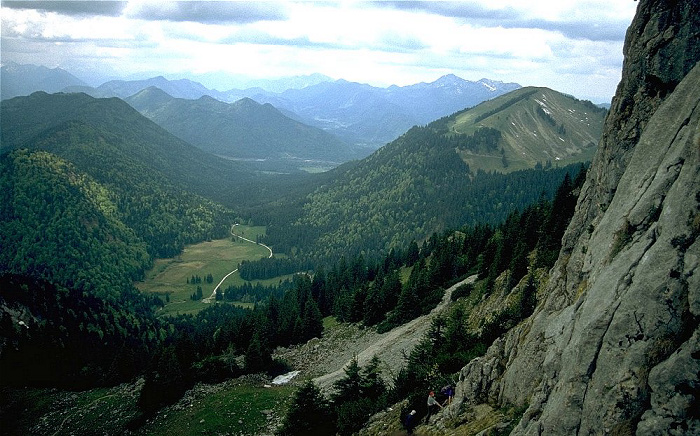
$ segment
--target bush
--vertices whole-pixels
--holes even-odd
[[[460,298],[469,296],[474,289],[474,285],[470,283],[468,283],[460,286],[454,290],[451,296],[451,301],[455,301]]]

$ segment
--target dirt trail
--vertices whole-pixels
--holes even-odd
[[[227,278],[238,271],[238,267],[224,276],[214,289],[209,297],[202,299],[202,303],[210,303],[216,300],[216,293],[219,288],[224,282]],[[246,238],[240,235],[235,234],[233,231],[238,224],[233,224],[230,230],[231,235],[243,240],[254,244],[259,245],[267,249],[270,253],[268,257],[269,258],[273,257],[273,252],[271,248],[263,244]]]
[[[413,320],[388,332],[380,334],[373,331],[368,332],[355,340],[345,344],[342,353],[331,353],[326,356],[328,360],[325,366],[327,372],[323,375],[317,377],[313,380],[323,390],[328,390],[333,383],[344,376],[344,368],[356,354],[359,366],[365,366],[375,354],[381,359],[383,374],[388,378],[393,377],[405,365],[405,358],[422,338],[430,326],[432,318],[447,308],[450,303],[453,290],[463,284],[472,283],[476,280],[475,274],[447,289],[441,302],[429,313]]]

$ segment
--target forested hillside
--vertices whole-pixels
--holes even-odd
[[[288,169],[301,166],[305,160],[326,161],[325,165],[335,166],[342,162],[358,157],[348,146],[332,135],[317,128],[308,126],[287,117],[269,104],[262,105],[246,98],[230,104],[205,96],[196,100],[176,99],[156,88],[150,87],[125,100],[144,115],[175,135],[208,152],[229,158],[259,161],[270,161],[265,168],[280,161],[285,161]]]
[[[154,173],[181,189],[216,198],[221,201],[232,203],[236,201],[235,187],[253,180],[253,174],[235,163],[213,156],[177,138],[140,114],[126,103],[118,98],[97,99],[84,94],[49,94],[38,92],[26,97],[18,97],[2,103],[1,136],[3,154],[9,149],[18,148],[42,149],[61,156],[74,163],[82,170],[94,175],[98,180],[120,177],[127,181],[131,175],[139,173]],[[72,137],[77,129],[93,136],[89,140]]]
[[[246,173],[224,161],[220,161],[173,137],[118,99],[97,100],[84,95],[46,94],[39,93],[2,102],[2,135],[3,153],[0,157],[2,194],[1,217],[3,250],[1,263],[3,271],[46,279],[65,286],[98,291],[106,294],[117,293],[124,284],[141,277],[153,257],[168,257],[179,253],[185,244],[226,235],[234,217],[231,211],[193,192],[209,193],[217,185],[221,187],[232,186],[238,176],[245,181]]]
[[[579,170],[580,165],[557,168],[522,170],[510,174],[474,172],[459,158],[451,141],[447,140],[435,123],[425,127],[415,127],[394,142],[384,147],[358,164],[336,172],[337,178],[317,190],[295,209],[291,207],[270,219],[266,244],[275,246],[276,251],[285,251],[317,259],[337,257],[342,254],[353,256],[361,252],[370,257],[385,255],[392,247],[399,247],[413,240],[422,240],[433,233],[467,224],[486,223],[494,224],[503,220],[513,211],[534,203],[542,196],[551,197],[566,173],[571,175]]]

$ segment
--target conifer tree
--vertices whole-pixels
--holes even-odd
[[[357,357],[355,355],[348,365],[344,370],[345,376],[333,384],[336,391],[333,399],[336,404],[340,404],[360,399],[362,392],[362,379],[358,362]]]
[[[330,408],[328,402],[319,389],[312,380],[309,380],[295,392],[294,397],[281,426],[277,432],[278,436],[316,435],[320,436],[331,435],[335,434],[335,429]]]
[[[306,340],[321,336],[323,331],[322,315],[316,303],[313,299],[308,299],[305,306],[302,322],[302,334],[304,339]]]
[[[376,406],[381,397],[386,393],[387,389],[386,385],[383,379],[382,379],[380,366],[381,362],[378,356],[374,355],[370,361],[361,371],[361,391],[363,396],[372,400]],[[375,410],[378,407],[374,407]]]
[[[245,370],[250,373],[263,371],[268,368],[272,361],[271,353],[267,345],[259,333],[256,330],[250,342],[245,355]]]

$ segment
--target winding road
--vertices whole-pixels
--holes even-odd
[[[210,303],[215,300],[216,294],[217,291],[226,279],[231,275],[237,272],[239,268],[237,268],[225,275],[221,280],[216,286],[210,296],[201,300],[204,303]],[[240,235],[234,234],[234,228],[240,224],[233,224],[230,231],[231,235],[232,235],[243,240],[254,244],[259,245],[265,248],[270,252],[268,258],[271,258],[273,256],[273,252],[270,247],[252,240],[246,238]]]

